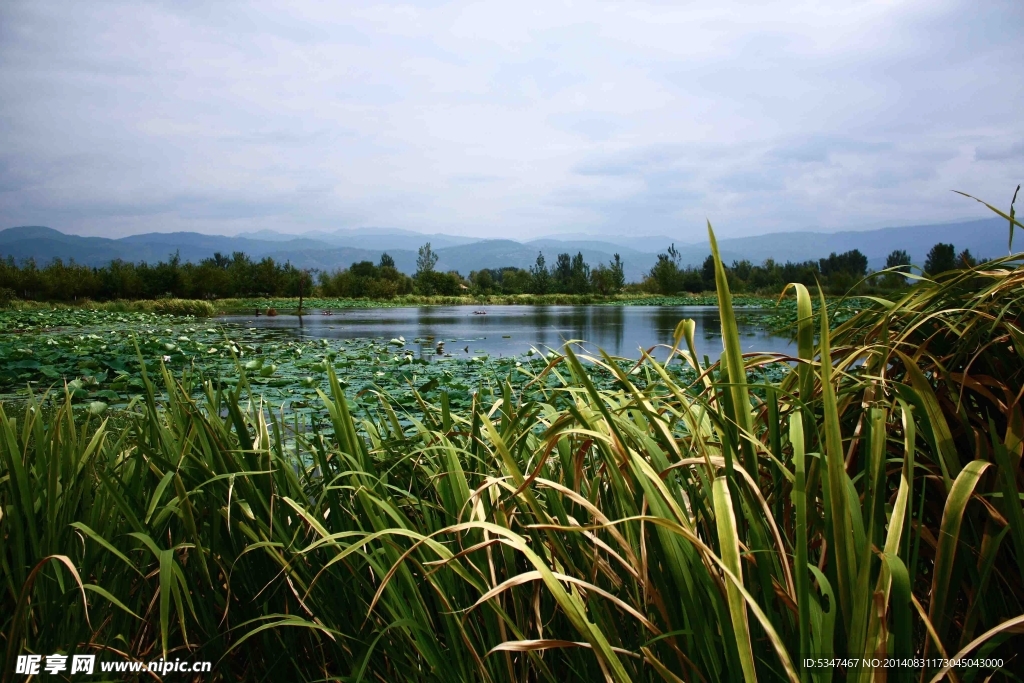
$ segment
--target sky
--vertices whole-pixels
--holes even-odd
[[[715,2],[426,2],[418,3],[304,2],[141,2],[5,0],[0,4],[0,227],[44,225],[72,233],[113,237],[144,232],[189,230],[223,235],[265,229],[296,233],[372,226],[485,237],[524,239],[567,233],[602,235],[666,235],[681,242],[702,240],[709,219],[720,238],[794,230],[829,231],[964,220],[992,215],[950,190],[968,191],[1006,210],[1016,185],[1024,180],[1024,4],[1018,0]]]

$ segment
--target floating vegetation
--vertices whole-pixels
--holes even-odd
[[[271,409],[310,414],[319,390],[328,390],[327,369],[332,368],[355,405],[376,403],[379,391],[397,406],[413,407],[420,396],[434,401],[443,392],[453,408],[469,407],[474,399],[498,397],[503,381],[536,393],[555,384],[553,374],[534,381],[554,356],[529,353],[518,356],[493,357],[480,349],[453,357],[443,353],[445,342],[437,342],[437,352],[418,354],[408,347],[405,337],[372,339],[320,339],[296,337],[288,330],[248,327],[192,318],[145,313],[124,313],[79,309],[0,311],[0,397],[20,399],[66,382],[75,406],[101,402],[113,409],[123,408],[143,393],[142,367],[155,375],[163,367],[180,376],[196,395],[206,379],[218,386],[235,386],[241,381]],[[596,370],[595,379],[604,388],[615,382],[612,374]],[[679,361],[668,366],[681,377],[689,372]],[[619,362],[628,371],[636,362],[622,358]]]

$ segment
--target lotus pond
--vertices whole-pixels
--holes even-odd
[[[309,315],[301,329],[293,316],[280,316],[270,325],[247,325],[245,321],[200,319],[143,312],[116,312],[76,309],[0,312],[0,401],[17,402],[34,393],[66,385],[77,405],[96,414],[125,407],[143,391],[141,358],[148,373],[157,374],[164,367],[198,393],[207,379],[221,386],[235,386],[244,374],[252,397],[262,397],[269,408],[302,414],[319,404],[315,390],[327,388],[327,364],[332,365],[356,406],[377,405],[379,392],[387,395],[392,406],[411,406],[421,399],[437,402],[443,394],[453,409],[470,405],[476,392],[484,400],[500,395],[505,382],[517,390],[529,384],[531,391],[543,392],[561,382],[554,372],[535,382],[555,352],[547,346],[517,348],[517,354],[493,351],[511,340],[495,333],[490,343],[472,328],[440,328],[428,337],[394,334],[387,324],[345,327],[332,324],[338,318],[323,318],[324,328],[317,330]],[[654,382],[649,366],[639,371],[631,359],[617,361],[641,387]],[[671,327],[682,317],[678,312],[662,319],[669,331],[644,343],[671,343]],[[609,387],[615,378],[595,367],[594,381]],[[681,378],[687,372],[682,363],[672,362],[668,370]],[[436,344],[443,341],[453,353],[435,354]],[[354,331],[351,338],[336,334],[340,328]],[[720,341],[702,338],[708,350]],[[600,325],[589,330],[602,342]],[[562,340],[552,336],[549,347],[558,347]],[[499,323],[500,316],[490,316],[487,324]],[[634,346],[630,357],[639,357],[639,346]],[[611,345],[613,353],[625,350]]]

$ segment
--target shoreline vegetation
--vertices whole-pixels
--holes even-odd
[[[209,317],[217,315],[252,314],[257,310],[264,316],[271,307],[277,315],[298,315],[301,300],[303,315],[317,315],[323,312],[350,309],[391,308],[425,306],[547,305],[636,305],[659,306],[714,306],[718,300],[713,292],[709,292],[673,296],[653,295],[641,292],[608,295],[590,294],[547,294],[427,295],[409,294],[387,299],[355,298],[311,296],[300,299],[296,297],[254,297],[205,300],[168,298],[158,299],[95,301],[87,299],[71,302],[10,299],[0,309],[16,310],[65,309],[78,308],[119,312],[148,312]],[[737,307],[763,307],[774,302],[778,297],[749,295],[737,297]]]
[[[386,251],[377,262],[363,261],[332,270],[304,269],[268,257],[256,262],[240,251],[228,256],[218,253],[197,263],[181,261],[177,253],[158,263],[113,261],[99,268],[56,259],[42,266],[30,258],[19,261],[0,254],[0,308],[26,306],[31,301],[73,304],[82,301],[108,302],[124,311],[125,301],[207,301],[218,310],[259,307],[261,302],[299,300],[294,310],[317,308],[315,302],[331,302],[331,308],[403,305],[510,304],[518,303],[575,305],[588,303],[670,300],[713,297],[716,287],[713,257],[709,255],[700,267],[682,263],[682,254],[671,244],[641,281],[626,283],[622,259],[616,253],[609,263],[589,264],[581,254],[560,253],[550,266],[541,251],[530,268],[511,267],[485,268],[464,274],[438,270],[438,256],[427,242],[420,249],[414,276],[399,271]],[[821,287],[831,295],[891,293],[906,290],[912,269],[909,253],[897,249],[887,257],[884,271],[869,271],[867,257],[855,249],[815,260],[779,263],[769,258],[759,265],[743,259],[723,267],[735,295],[778,296],[792,283]],[[978,260],[966,250],[956,254],[954,245],[939,243],[931,249],[923,267],[929,274],[978,264]]]
[[[1024,406],[1023,267],[1011,257],[945,273],[847,311],[845,319],[816,314],[834,304],[798,283],[790,289],[796,323],[797,359],[742,353],[729,277],[711,237],[716,298],[722,321],[724,353],[713,365],[694,357],[692,321],[676,327],[674,357],[662,364],[648,356],[627,366],[605,356],[582,358],[569,348],[541,359],[528,382],[497,378],[495,390],[454,406],[446,392],[398,404],[383,392],[366,391],[356,402],[344,385],[347,366],[338,356],[317,359],[328,379],[312,415],[282,418],[263,410],[258,367],[239,362],[234,383],[204,383],[198,399],[189,378],[158,363],[140,373],[141,394],[118,424],[73,409],[71,389],[47,412],[30,402],[16,417],[0,402],[0,547],[5,577],[0,606],[5,681],[10,679],[16,653],[125,653],[137,659],[176,658],[213,661],[216,680],[672,681],[869,679],[859,661],[893,657],[917,663],[888,673],[895,679],[947,677],[953,657],[984,661],[955,668],[959,680],[981,680],[995,671],[1012,680],[1024,626]],[[836,670],[805,666],[810,656],[845,660]],[[613,379],[595,383],[596,367]],[[750,375],[771,365],[778,375]]]
[[[429,306],[570,306],[593,305],[622,306],[716,306],[718,298],[712,293],[670,296],[639,293],[611,295],[491,295],[439,296],[407,295],[388,300],[313,297],[302,300],[301,314],[310,316],[327,315],[348,309],[374,309]],[[247,298],[208,301],[200,300],[178,299],[57,302],[10,300],[0,311],[94,310],[115,313],[151,313],[206,318],[235,315],[250,316],[295,316],[300,314],[299,298]],[[796,298],[785,294],[777,296],[739,295],[734,298],[734,305],[744,322],[753,322],[773,332],[794,332],[797,319]],[[833,322],[841,322],[851,314],[868,306],[867,300],[860,296],[829,296]]]

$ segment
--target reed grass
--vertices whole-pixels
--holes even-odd
[[[170,298],[150,300],[118,300],[98,302],[84,299],[74,303],[62,302],[43,302],[20,300],[9,300],[6,306],[0,306],[19,310],[56,309],[81,308],[115,312],[149,312],[174,315],[184,315],[198,317],[210,317],[216,315],[216,309],[211,302],[203,300]]]
[[[332,297],[306,297],[303,302],[303,311],[314,314],[322,310],[329,310],[353,308],[383,308],[427,306],[550,305],[631,305],[660,306],[715,305],[716,293],[672,296],[652,295],[641,292],[602,295],[598,294],[568,294],[562,293],[540,294],[468,294],[457,296],[433,295],[401,295],[384,300]],[[280,313],[296,314],[299,307],[299,298],[274,297],[270,298],[240,298],[220,299],[213,301],[218,311],[249,314],[257,310],[263,311],[269,306],[275,307]],[[737,305],[753,307],[771,307],[775,300],[771,296],[743,295],[736,300]]]
[[[355,416],[332,369],[330,393],[320,393],[329,431],[266,413],[243,379],[231,390],[213,390],[197,401],[168,373],[145,378],[145,400],[126,413],[123,429],[73,413],[70,400],[45,417],[33,402],[19,420],[0,411],[0,495],[3,583],[0,611],[5,681],[12,678],[14,656],[27,652],[119,652],[147,660],[159,656],[211,659],[220,680],[682,681],[875,679],[879,673],[858,667],[834,670],[803,667],[804,657],[1002,656],[1006,679],[1016,670],[1024,610],[1024,522],[1021,503],[1024,434],[1021,311],[1024,271],[1004,260],[923,282],[895,301],[880,299],[834,329],[823,315],[815,330],[811,292],[797,285],[797,357],[742,353],[728,283],[711,234],[725,347],[721,361],[709,365],[694,354],[692,321],[679,323],[668,362],[689,364],[699,379],[683,386],[657,360],[645,355],[637,368],[655,379],[642,392],[609,356],[586,357],[568,347],[543,370],[560,380],[541,400],[527,401],[509,384],[497,402],[454,413],[445,400],[400,412],[381,393],[377,409]],[[988,680],[991,670],[890,670],[893,680]],[[792,367],[779,382],[750,382],[750,371],[783,359]],[[618,375],[618,388],[598,391],[588,376],[595,365]]]

